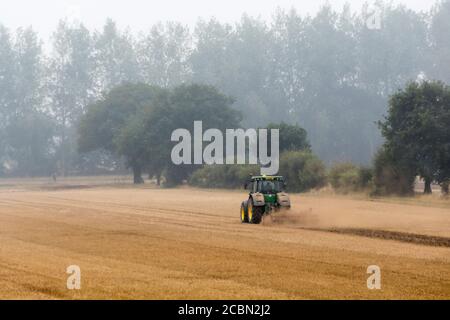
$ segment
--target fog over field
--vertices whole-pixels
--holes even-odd
[[[285,122],[298,125],[305,129],[313,152],[328,166],[337,162],[351,161],[356,164],[370,165],[383,140],[377,123],[386,113],[390,96],[411,81],[427,79],[450,82],[448,31],[450,27],[450,3],[446,1],[393,1],[389,2],[337,1],[323,2],[297,1],[230,1],[168,1],[161,3],[138,1],[2,1],[0,11],[0,176],[34,176],[96,174],[124,170],[126,165],[121,154],[103,150],[79,152],[80,122],[90,106],[113,88],[124,83],[143,83],[169,89],[184,84],[204,84],[213,86],[221,93],[233,99],[232,108],[241,115],[240,127],[262,128],[272,123]]]
[[[164,0],[0,0],[0,299],[219,299],[224,308],[223,299],[281,300],[340,299],[450,299],[450,0],[331,0],[327,1],[297,0]],[[159,306],[170,319],[174,314],[201,319],[190,301],[169,305],[156,302],[144,312],[157,314]],[[234,304],[223,315],[257,316],[260,302],[271,308],[272,301],[245,301]],[[199,301],[198,309],[209,317],[208,301]],[[232,307],[245,308],[245,313],[232,313]],[[305,310],[303,306],[295,306],[295,315]],[[273,315],[286,307],[279,305]]]
[[[290,0],[259,1],[255,0],[247,0],[243,1],[237,0],[222,1],[194,0],[190,1],[174,0],[168,0],[159,2],[139,0],[122,1],[118,0],[98,0],[94,1],[86,0],[43,0],[39,1],[20,0],[16,1],[1,1],[0,6],[0,21],[11,28],[16,28],[31,25],[45,39],[51,36],[60,18],[78,19],[90,29],[95,28],[101,28],[106,18],[112,18],[122,27],[128,26],[135,32],[146,30],[153,24],[159,21],[174,20],[193,27],[199,18],[208,19],[213,16],[222,22],[232,23],[238,21],[244,12],[252,16],[259,16],[264,19],[269,19],[277,8],[287,9],[294,8],[303,14],[315,14],[326,1]],[[427,10],[433,7],[436,1],[410,0],[394,0],[394,4],[403,4],[416,11]],[[366,0],[333,0],[327,2],[335,8],[340,10],[346,3],[350,4],[353,11],[360,10]]]

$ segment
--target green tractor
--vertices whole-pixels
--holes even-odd
[[[286,185],[283,176],[253,176],[248,183],[245,184],[245,189],[249,190],[249,196],[248,200],[242,202],[240,213],[242,223],[248,223],[257,224],[261,223],[263,217],[271,214],[275,211],[278,211],[282,209],[290,209],[291,206],[289,196],[284,191]]]

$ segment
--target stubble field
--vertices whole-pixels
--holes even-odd
[[[0,180],[0,299],[386,299],[450,299],[450,206],[448,201],[431,198],[413,199],[372,199],[319,194],[291,195],[293,208],[289,213],[260,225],[241,224],[239,220],[239,205],[246,196],[244,191],[205,190],[187,188],[161,189],[148,186],[132,187],[117,180],[109,181],[93,179],[60,182]],[[378,265],[381,269],[382,290],[368,290],[366,283],[369,276],[366,272],[368,265]],[[68,290],[66,269],[70,264],[81,267],[81,290]]]

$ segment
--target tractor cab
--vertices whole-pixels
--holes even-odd
[[[250,178],[250,182],[246,183],[245,188],[251,192],[249,193],[261,193],[265,195],[276,194],[285,191],[285,187],[286,185],[282,176],[254,176]]]

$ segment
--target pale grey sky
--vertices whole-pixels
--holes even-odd
[[[139,31],[148,29],[151,25],[158,21],[177,20],[192,27],[199,17],[208,18],[213,16],[224,22],[232,22],[238,20],[245,11],[252,16],[259,16],[269,19],[275,8],[279,7],[288,9],[294,7],[301,13],[307,13],[314,14],[325,1],[309,0],[163,0],[159,1],[149,0],[0,0],[0,23],[12,29],[22,26],[31,26],[40,33],[44,40],[48,40],[56,25],[58,20],[67,16],[76,17],[90,29],[101,28],[106,18],[111,17],[122,27],[129,26],[132,31]],[[394,3],[402,3],[415,10],[427,10],[431,8],[436,0],[393,0]],[[347,1],[353,10],[360,10],[366,0],[329,0],[328,2],[340,10]],[[374,0],[369,0],[372,4]]]

